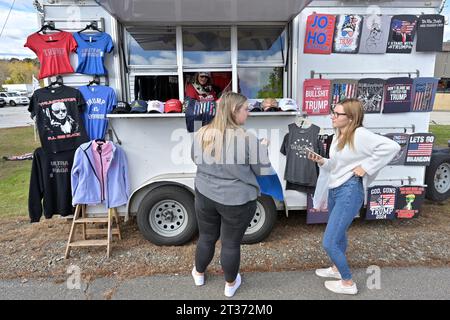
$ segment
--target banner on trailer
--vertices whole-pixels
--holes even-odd
[[[338,15],[336,21],[335,33],[334,37],[333,46],[333,53],[358,53],[361,31],[363,16],[359,15]]]
[[[304,47],[304,53],[323,54],[331,54],[332,50],[332,46],[333,36],[335,25],[335,16],[326,14],[314,14],[307,17],[307,24],[305,36]]]
[[[397,194],[397,188],[393,186],[376,186],[368,189],[368,197],[366,215],[366,220],[390,220],[395,219],[395,209]]]
[[[303,112],[304,112],[310,115],[325,115],[329,114],[330,110],[329,100],[330,100],[331,81],[324,79],[308,79],[304,81],[304,85],[303,106]]]
[[[410,135],[408,146],[406,160],[405,165],[411,165],[426,166],[430,164],[431,156],[434,142],[435,138],[433,134],[425,133],[418,133]]]
[[[428,77],[428,78],[423,77],[414,79],[413,92],[413,101],[411,111],[416,112],[431,112],[433,108],[436,93],[439,79],[435,78]]]
[[[419,214],[420,210],[425,198],[425,188],[422,186],[403,186],[398,188],[397,208],[396,210],[397,218],[402,219],[407,218],[405,219],[416,218]]]
[[[413,47],[415,34],[416,30],[417,16],[413,15],[397,15],[392,17],[389,38],[386,53],[411,53]]]

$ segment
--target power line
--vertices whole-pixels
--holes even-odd
[[[0,32],[0,39],[2,35],[5,27],[8,21],[9,17],[14,5],[16,0],[13,0],[12,4],[11,5],[7,16],[2,28]]]

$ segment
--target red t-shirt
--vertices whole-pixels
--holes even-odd
[[[57,33],[44,35],[45,34],[34,33],[27,37],[27,41],[24,46],[29,48],[36,53],[41,64],[40,72],[38,78],[40,79],[56,75],[75,72],[70,63],[70,59],[69,58],[70,52],[76,52],[77,44],[71,33],[63,31]]]
[[[213,90],[208,94],[199,95],[192,84],[188,84],[186,88],[185,96],[189,97],[198,101],[204,102],[205,101],[215,101],[217,98],[217,96],[214,90]]]

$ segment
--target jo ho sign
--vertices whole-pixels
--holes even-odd
[[[332,50],[332,44],[335,25],[335,16],[331,15],[323,14],[314,14],[307,17],[307,25],[305,37],[304,48],[304,53],[327,54],[331,54]]]

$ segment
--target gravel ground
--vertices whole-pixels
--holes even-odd
[[[26,217],[0,219],[0,279],[20,279],[24,282],[37,278],[53,278],[57,282],[67,280],[67,268],[71,265],[78,265],[86,280],[113,275],[124,279],[156,274],[186,274],[191,270],[195,249],[196,239],[182,246],[162,247],[154,245],[143,238],[137,228],[135,221],[131,221],[122,226],[123,240],[113,242],[111,259],[106,259],[104,248],[74,248],[68,261],[64,259],[65,247],[69,232],[71,221],[57,217],[31,225]],[[348,254],[350,266],[363,268],[373,264],[383,267],[390,266],[450,266],[450,200],[443,204],[425,204],[419,218],[413,220],[371,221],[356,220],[350,229]],[[301,212],[294,212],[287,218],[280,213],[276,227],[265,241],[258,244],[242,246],[241,270],[245,272],[258,271],[269,271],[308,270],[329,264],[327,256],[320,245],[325,225],[306,225],[306,215]],[[207,272],[220,273],[219,249]]]

